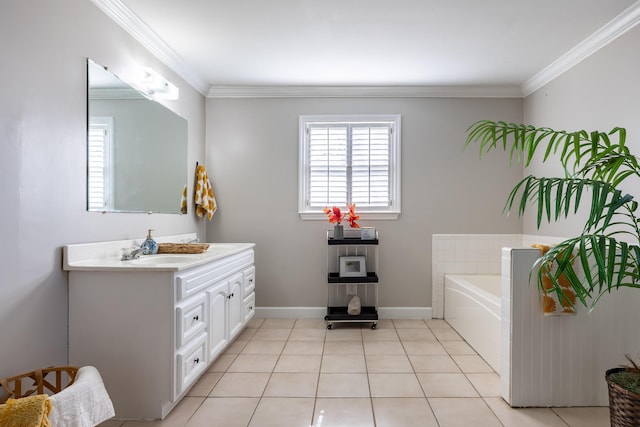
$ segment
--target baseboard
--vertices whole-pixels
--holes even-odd
[[[324,318],[327,310],[326,307],[256,307],[256,318]],[[378,309],[379,319],[432,319],[432,307],[380,307]]]
[[[257,318],[324,318],[327,312],[326,307],[256,307],[255,309]]]
[[[379,307],[378,312],[380,319],[432,319],[432,307]]]

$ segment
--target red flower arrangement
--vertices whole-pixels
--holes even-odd
[[[328,215],[329,223],[340,224],[346,215],[341,212],[339,207],[333,206],[331,210],[326,206],[322,211]],[[348,204],[349,214],[348,212],[347,221],[352,228],[357,228],[361,227],[355,222],[360,219],[359,215],[355,215],[355,204]]]

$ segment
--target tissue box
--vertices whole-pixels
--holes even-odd
[[[361,230],[361,239],[366,240],[372,240],[376,238],[376,232],[375,228],[371,227],[362,227]]]

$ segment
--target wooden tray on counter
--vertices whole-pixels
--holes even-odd
[[[158,243],[158,254],[167,254],[171,253],[178,254],[195,254],[202,253],[206,252],[210,245],[206,243],[165,243]]]

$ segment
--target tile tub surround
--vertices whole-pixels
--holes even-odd
[[[500,274],[500,262],[501,248],[505,246],[518,247],[522,245],[522,235],[514,234],[502,234],[498,235],[484,234],[433,234],[432,239],[432,311],[433,318],[443,319],[444,315],[444,274]]]
[[[565,239],[557,237],[516,234],[433,234],[432,239],[432,317],[439,319],[444,318],[444,274],[501,274],[501,251],[502,247],[519,248],[528,248],[534,243],[553,244]]]
[[[191,390],[176,409],[164,421],[106,421],[101,427],[185,426],[190,427],[320,426],[324,427],[349,426],[384,427],[412,426],[443,427],[465,425],[533,427],[600,427],[609,426],[607,407],[513,409],[499,397],[499,378],[443,320],[381,320],[375,332],[363,325],[341,324],[328,332],[323,319],[260,319],[254,318],[245,330]],[[246,363],[248,355],[261,362],[253,365]],[[239,391],[237,381],[252,385]]]

